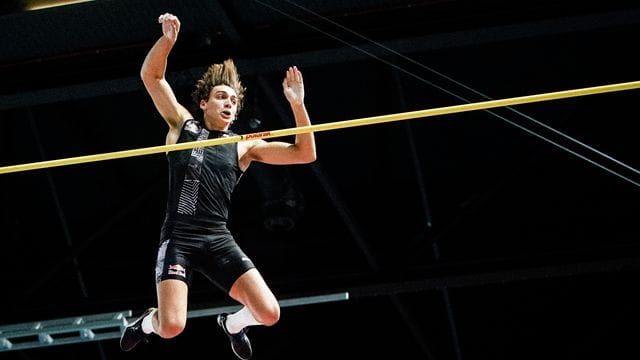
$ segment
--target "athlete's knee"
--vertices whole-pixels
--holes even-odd
[[[280,306],[276,303],[264,309],[258,314],[257,319],[259,322],[266,326],[271,326],[275,324],[279,321],[280,317]]]
[[[158,332],[161,337],[166,339],[175,337],[181,333],[184,329],[186,325],[186,319],[179,317],[169,317],[164,319],[160,322],[159,327],[160,328]]]

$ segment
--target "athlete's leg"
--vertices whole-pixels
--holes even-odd
[[[157,283],[158,311],[152,319],[153,331],[163,338],[173,338],[182,332],[185,327],[187,318],[188,286],[184,281],[175,279],[168,279]]]

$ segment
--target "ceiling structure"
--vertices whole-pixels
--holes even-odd
[[[634,328],[640,318],[634,286],[639,281],[640,241],[637,217],[640,201],[636,125],[638,90],[632,90],[318,132],[318,160],[313,164],[289,166],[251,165],[235,193],[230,225],[243,249],[252,257],[278,297],[289,302],[338,293],[338,300],[283,308],[281,321],[273,328],[251,328],[255,359],[329,358],[490,359],[576,359],[637,357]],[[628,0],[594,3],[541,1],[531,2],[435,0],[298,1],[250,0],[102,0],[36,11],[22,12],[18,2],[5,2],[0,19],[0,118],[0,166],[163,145],[166,128],[137,76],[145,53],[162,33],[156,17],[169,11],[181,17],[180,39],[170,56],[167,77],[181,102],[188,106],[190,89],[209,63],[233,57],[248,90],[246,106],[234,127],[238,134],[293,127],[293,122],[280,86],[286,67],[296,64],[304,73],[307,107],[315,125],[483,101],[640,80],[640,60],[634,47],[640,34],[640,6]],[[20,323],[111,313],[137,314],[155,303],[154,258],[167,192],[165,156],[156,154],[0,175],[0,188],[4,279],[0,327]],[[194,316],[181,336],[123,353],[114,339],[2,352],[2,359],[43,359],[55,356],[112,359],[140,356],[174,357],[193,351],[233,359],[225,337],[217,331],[213,316]],[[190,293],[190,310],[198,311],[236,305],[203,278],[196,278]]]

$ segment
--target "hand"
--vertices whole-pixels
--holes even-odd
[[[289,102],[293,105],[301,105],[304,101],[304,89],[303,78],[301,72],[294,66],[288,69],[285,77],[283,81],[283,88],[285,96]]]
[[[180,22],[178,18],[174,15],[169,13],[166,13],[159,16],[158,22],[162,24],[162,29],[164,36],[173,42],[176,42],[179,30],[180,30]]]

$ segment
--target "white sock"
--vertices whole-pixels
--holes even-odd
[[[244,328],[248,326],[259,325],[263,325],[255,319],[249,309],[245,306],[237,312],[227,316],[226,325],[227,329],[229,333],[234,334],[240,332]]]
[[[153,317],[157,311],[157,309],[155,309],[142,320],[141,327],[143,331],[145,334],[149,334],[153,332],[155,332],[155,330],[153,326]]]

